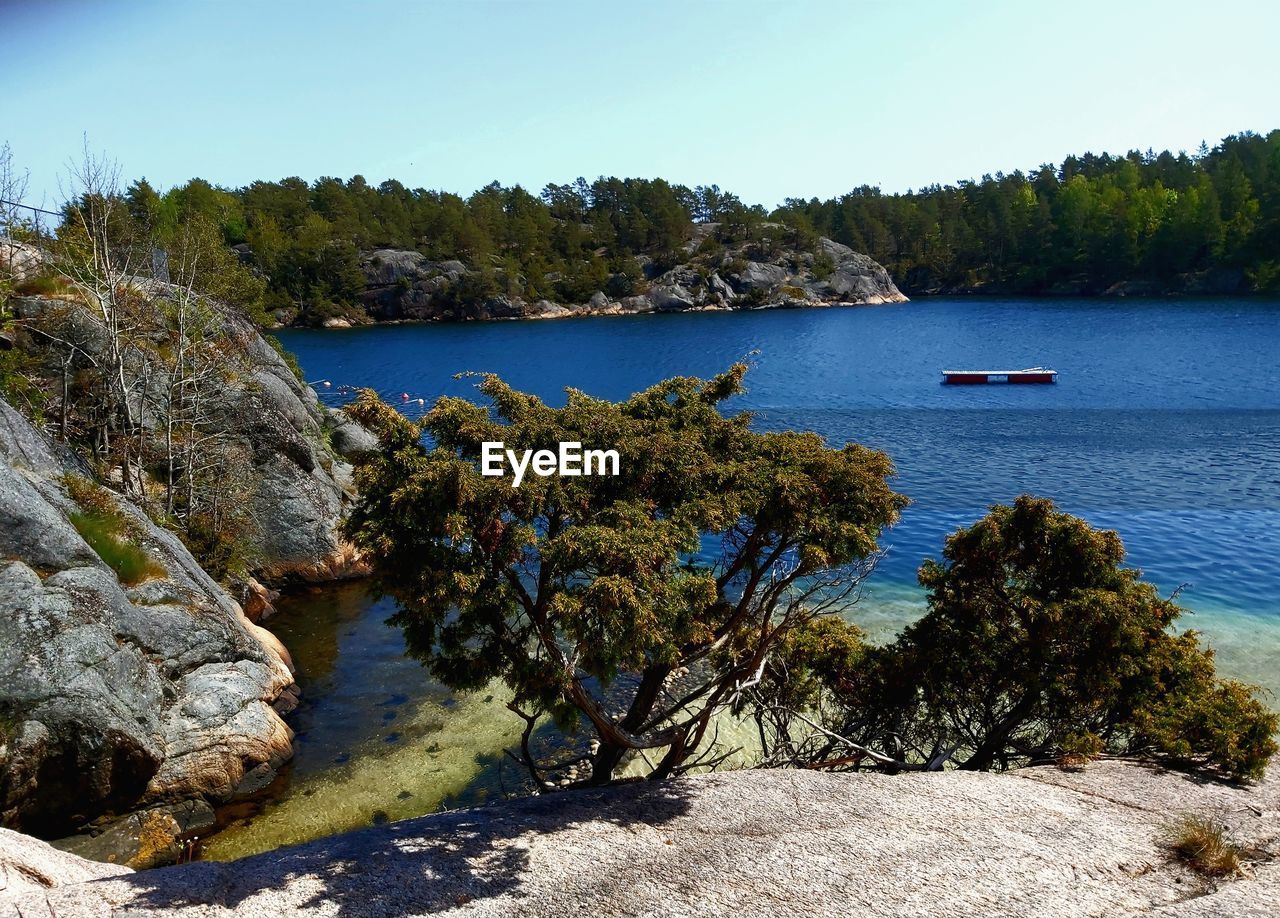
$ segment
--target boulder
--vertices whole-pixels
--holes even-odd
[[[324,426],[331,418],[320,405],[314,390],[301,383],[277,351],[246,321],[238,317],[228,317],[228,333],[242,341],[248,358],[249,375],[227,385],[220,408],[220,424],[228,436],[241,442],[251,458],[252,469],[245,483],[249,487],[248,509],[254,521],[253,550],[260,559],[259,578],[270,583],[360,576],[367,570],[337,530],[351,495],[339,480],[343,471],[325,441]],[[360,433],[352,426],[338,438],[351,448],[359,449]]]
[[[378,447],[378,437],[341,410],[329,408],[325,410],[326,421],[328,426],[330,444],[337,455],[348,460],[354,459],[364,454],[375,451]]]
[[[648,313],[654,311],[654,305],[652,299],[646,295],[637,295],[622,298],[619,303],[620,309],[625,313]]]
[[[39,274],[44,270],[49,260],[45,252],[36,246],[6,238],[0,238],[0,270],[8,274],[15,282],[20,283]]]
[[[209,425],[227,444],[239,444],[252,468],[229,471],[230,483],[248,491],[245,503],[255,524],[249,536],[251,553],[261,560],[260,574],[267,579],[287,580],[299,576],[349,576],[365,572],[338,532],[339,522],[350,496],[338,479],[342,474],[321,429],[326,419],[315,392],[300,381],[281,355],[246,317],[231,310],[221,310],[220,338],[240,359],[227,361],[233,371],[211,404]],[[0,451],[10,463],[46,473],[56,466],[77,467],[79,461],[46,443],[7,405],[0,412]],[[10,302],[20,318],[35,319],[57,312],[76,325],[84,347],[90,351],[106,346],[99,328],[83,316],[83,308],[70,301],[36,296],[15,298]],[[163,296],[173,287],[149,278],[136,282],[154,295]],[[157,402],[168,380],[152,367],[148,379]],[[33,548],[29,560],[39,569],[38,536],[28,533],[21,535]],[[30,525],[38,525],[38,508],[28,507]],[[11,490],[15,501],[22,500],[17,490]]]
[[[291,734],[278,713],[295,702],[290,660],[274,638],[248,621],[238,604],[202,570],[180,540],[126,501],[103,490],[99,496],[127,526],[127,539],[147,555],[152,568],[139,583],[124,584],[72,525],[71,515],[81,510],[63,484],[75,465],[62,465],[34,427],[0,401],[0,540],[0,723],[0,824],[50,836],[66,833],[99,816],[164,801],[195,800],[217,802],[234,796],[249,774],[273,773],[291,754]]]
[[[729,278],[736,292],[740,293],[757,290],[768,291],[786,281],[788,277],[787,271],[781,266],[756,262],[748,262],[745,268],[733,274]]]
[[[649,291],[649,299],[652,304],[652,308],[661,312],[690,310],[695,307],[694,296],[683,286],[671,284],[673,285],[656,285]]]
[[[723,303],[731,303],[736,296],[731,286],[717,273],[713,273],[708,280],[708,286],[712,293],[718,295]]]
[[[546,319],[551,318],[561,318],[573,315],[573,310],[547,300],[542,299],[526,307],[524,314],[526,318]]]
[[[819,240],[818,250],[834,262],[834,269],[827,277],[820,279],[812,278],[804,281],[803,286],[815,300],[859,304],[877,304],[906,302],[907,298],[900,292],[885,269],[872,259],[843,245],[823,237]]]
[[[431,266],[430,261],[423,255],[415,251],[388,249],[378,249],[365,254],[361,260],[361,266],[370,285],[390,286],[402,280],[413,281],[427,274]]]

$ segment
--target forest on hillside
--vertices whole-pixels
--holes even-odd
[[[373,186],[362,177],[256,181],[244,188],[225,189],[198,178],[161,193],[143,178],[121,189],[121,215],[162,245],[195,219],[212,226],[263,282],[252,312],[305,310],[313,315],[337,314],[356,303],[366,283],[360,256],[375,248],[414,249],[435,260],[459,260],[472,270],[453,295],[463,301],[501,294],[582,303],[598,290],[617,298],[641,291],[648,278],[687,259],[694,223],[717,223],[717,232],[701,237],[701,246],[751,243],[752,256],[766,261],[788,250],[811,251],[822,234],[880,261],[907,294],[977,290],[1029,294],[1104,291],[1118,282],[1146,282],[1149,292],[1280,292],[1280,129],[1265,135],[1241,133],[1193,153],[1082,154],[1055,165],[893,194],[866,185],[832,199],[788,199],[772,213],[712,184],[691,188],[659,179],[603,178],[548,185],[539,193],[494,182],[468,196],[407,186],[392,179]]]

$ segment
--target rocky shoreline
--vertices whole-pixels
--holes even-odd
[[[698,246],[716,231],[716,224],[698,225],[684,254],[688,261],[664,270],[645,257],[637,258],[638,269],[645,276],[639,292],[614,296],[601,289],[581,303],[562,303],[507,294],[460,298],[457,291],[476,279],[477,272],[456,260],[433,261],[415,250],[379,249],[364,253],[360,263],[366,281],[358,309],[325,318],[309,312],[279,317],[281,322],[342,328],[357,324],[411,321],[476,321],[526,319],[554,319],[589,316],[885,304],[907,302],[885,269],[872,259],[830,239],[819,238],[814,252],[781,251],[766,260],[748,246],[731,247],[713,256],[697,256]]]
[[[366,567],[338,531],[342,514],[355,496],[347,457],[374,445],[370,435],[339,412],[327,410],[248,321],[228,310],[220,334],[242,356],[229,366],[210,421],[212,433],[248,456],[245,480],[226,482],[240,488],[251,521],[247,549],[254,560],[250,577],[216,583],[179,538],[117,492],[101,484],[90,462],[0,399],[0,693],[0,824],[51,838],[71,835],[61,844],[89,856],[144,867],[179,859],[186,839],[215,825],[215,806],[264,789],[293,754],[292,732],[282,718],[298,703],[289,653],[259,622],[271,615],[274,587],[363,576]],[[83,528],[86,515],[110,520],[146,565],[139,577],[125,578],[92,547]],[[28,295],[9,300],[20,322],[69,306],[64,299]]]

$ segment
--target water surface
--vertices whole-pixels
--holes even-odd
[[[753,410],[760,429],[807,428],[823,433],[833,445],[853,439],[888,451],[898,465],[897,487],[914,501],[885,541],[890,552],[850,615],[877,637],[886,637],[924,608],[913,574],[924,557],[936,556],[946,533],[981,516],[989,504],[1029,492],[1054,498],[1062,508],[1119,531],[1135,564],[1166,594],[1176,588],[1228,674],[1280,691],[1280,343],[1280,303],[1242,299],[1167,301],[937,298],[893,306],[442,325],[399,325],[337,331],[287,330],[278,336],[298,356],[310,381],[331,380],[324,400],[339,405],[338,386],[368,386],[400,405],[402,393],[430,404],[440,394],[472,395],[474,381],[453,378],[461,371],[496,371],[511,383],[561,405],[565,385],[616,400],[673,374],[712,375],[744,357],[753,364],[746,393],[729,407]],[[228,834],[227,849],[239,852],[328,831],[337,823],[408,815],[498,792],[497,751],[516,734],[512,717],[495,701],[454,699],[402,659],[399,634],[381,624],[389,610],[351,593],[334,637],[316,642],[321,658],[334,660],[323,677],[311,676],[313,650],[290,632],[281,635],[302,666],[310,708],[303,712],[294,781],[272,811]],[[1050,365],[1061,373],[1057,386],[943,387],[941,369],[1016,367]],[[402,685],[405,730],[379,724],[380,706],[392,685]],[[301,607],[292,614],[304,622],[312,613]]]

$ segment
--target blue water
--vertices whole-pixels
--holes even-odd
[[[299,358],[309,380],[334,383],[321,397],[339,405],[338,386],[369,386],[399,404],[402,392],[429,405],[439,394],[473,394],[473,381],[452,378],[461,371],[497,371],[509,382],[560,404],[567,385],[617,399],[674,374],[710,375],[743,358],[754,364],[746,393],[730,406],[755,411],[758,427],[817,429],[835,445],[851,439],[886,450],[898,465],[897,487],[914,501],[886,539],[889,555],[868,583],[867,598],[852,614],[884,637],[923,608],[913,574],[923,558],[936,555],[946,533],[979,517],[988,505],[1027,491],[1054,498],[1062,508],[1120,532],[1131,561],[1166,593],[1177,588],[1226,672],[1280,691],[1280,365],[1280,303],[1240,299],[1178,301],[962,299],[938,298],[894,306],[443,325],[404,325],[345,330],[285,330],[278,336]],[[939,372],[945,368],[1013,368],[1044,364],[1060,370],[1057,386],[942,387]]]

